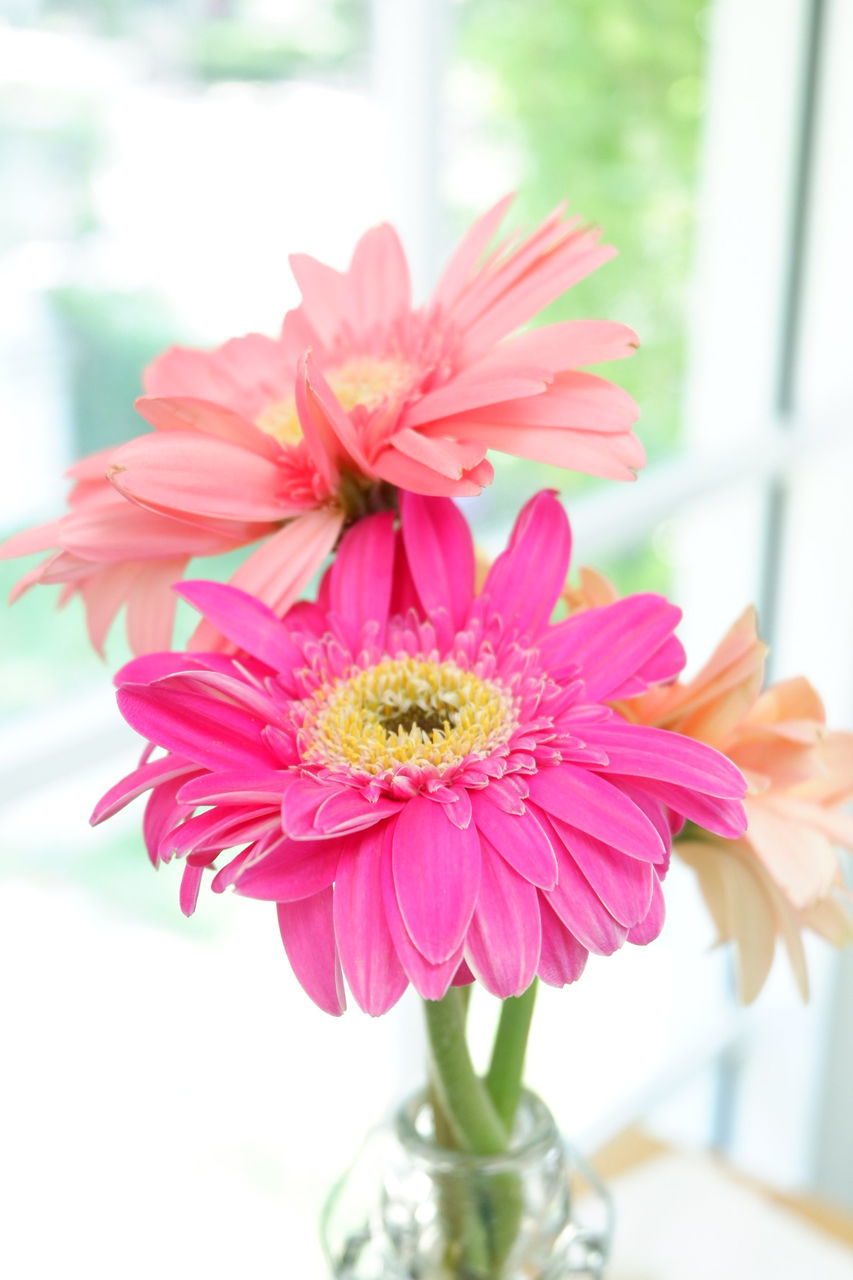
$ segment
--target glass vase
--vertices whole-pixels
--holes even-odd
[[[563,1141],[547,1108],[534,1094],[524,1092],[509,1150],[498,1156],[481,1157],[442,1147],[435,1139],[432,1110],[424,1092],[404,1103],[391,1124],[371,1132],[350,1171],[336,1185],[327,1203],[322,1226],[324,1244],[332,1276],[340,1280],[557,1280],[601,1277],[609,1250],[612,1221],[611,1199],[595,1175]]]

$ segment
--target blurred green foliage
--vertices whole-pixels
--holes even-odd
[[[466,0],[459,12],[458,59],[488,79],[491,114],[488,127],[496,141],[514,144],[524,164],[514,216],[529,226],[568,195],[572,210],[603,227],[606,241],[619,247],[620,257],[578,285],[544,314],[543,322],[573,317],[612,318],[637,329],[642,343],[638,356],[606,370],[636,397],[642,408],[640,435],[652,460],[672,451],[678,439],[680,396],[685,364],[684,321],[692,242],[694,197],[703,88],[705,0],[539,0],[533,5],[513,0]]]
[[[52,290],[49,297],[64,333],[71,372],[71,416],[74,433],[73,453],[78,456],[93,452],[136,436],[145,426],[134,409],[134,400],[141,392],[141,375],[145,366],[174,340],[175,324],[163,299],[150,294],[109,292],[71,286]]]

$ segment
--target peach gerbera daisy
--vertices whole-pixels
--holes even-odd
[[[755,610],[746,609],[693,680],[655,687],[619,707],[634,722],[673,730],[717,748],[742,769],[749,787],[745,802],[749,828],[741,839],[725,841],[695,825],[674,846],[681,857],[694,869],[721,941],[733,941],[737,947],[739,992],[745,1003],[756,998],[772,966],[777,938],[782,940],[803,997],[808,994],[808,977],[801,933],[809,928],[837,946],[853,941],[853,898],[844,883],[837,847],[853,848],[853,816],[845,810],[853,796],[853,734],[827,730],[824,706],[811,684],[802,677],[784,680],[761,692],[767,648],[758,637]],[[618,597],[610,584],[594,571],[585,570],[578,588],[566,590],[565,599],[574,610],[605,604]]]

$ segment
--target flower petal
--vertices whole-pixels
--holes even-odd
[[[486,842],[483,847],[482,870],[478,898],[466,939],[465,954],[473,973],[491,993],[502,999],[522,994],[533,980],[540,960],[541,942],[541,925],[537,889],[516,873]]]
[[[472,794],[472,800],[477,828],[506,862],[527,881],[543,889],[553,889],[557,878],[557,862],[551,842],[544,828],[530,809],[519,815],[509,813],[492,799],[490,786]]]
[[[290,902],[313,896],[333,884],[346,842],[338,840],[296,841],[283,837],[270,846],[259,856],[244,863],[235,879],[235,889],[238,894],[258,899],[281,902]]]
[[[336,945],[333,918],[333,890],[329,888],[309,898],[291,903],[278,903],[277,910],[280,932],[286,953],[298,980],[312,1000],[323,1010],[336,1016],[342,1014],[346,1005],[341,969]]]
[[[481,594],[489,610],[500,614],[506,628],[520,627],[528,634],[535,635],[546,626],[564,587],[569,564],[571,540],[568,518],[555,493],[547,490],[538,494],[524,506],[515,523],[507,549],[492,563]]]
[[[651,904],[655,874],[652,864],[619,853],[606,843],[588,835],[552,816],[551,821],[554,830],[561,836],[564,848],[605,907],[618,923],[630,928],[645,919]]]
[[[118,448],[113,455],[109,478],[118,491],[141,505],[162,513],[180,516],[184,513],[219,520],[261,523],[276,521],[299,512],[303,508],[287,497],[284,477],[276,462],[253,451],[219,438],[196,432],[171,431],[139,437]]]
[[[444,806],[419,796],[405,804],[395,826],[393,844],[393,874],[400,911],[412,941],[425,957],[434,964],[447,960],[462,944],[473,913],[480,881],[481,859],[480,838],[473,824],[461,829],[452,824],[444,814]]]
[[[486,460],[467,471],[463,470],[459,478],[451,478],[433,467],[406,455],[396,448],[392,439],[390,445],[379,453],[373,464],[372,470],[377,476],[400,489],[431,496],[476,496],[493,479],[493,470]]]
[[[215,769],[259,765],[274,768],[276,763],[263,743],[260,724],[255,717],[241,709],[203,695],[170,690],[167,679],[155,685],[125,685],[117,693],[120,711],[129,724],[144,737],[199,764]]]
[[[96,805],[90,819],[91,825],[96,825],[113,816],[145,791],[157,785],[192,773],[196,767],[192,762],[178,755],[171,755],[142,764],[108,790]]]
[[[230,585],[241,589],[264,603],[278,616],[284,615],[297,599],[333,548],[343,523],[343,513],[337,510],[321,509],[308,512],[289,522],[253,552],[232,577]],[[226,641],[211,623],[202,621],[190,638],[188,648],[201,651],[208,648],[233,649],[233,642]]]
[[[544,894],[547,902],[576,939],[589,951],[601,955],[610,955],[622,946],[628,934],[628,929],[615,920],[566,851],[558,848],[557,857],[559,870],[557,886],[553,890]]]
[[[617,774],[657,779],[697,790],[709,795],[730,798],[740,798],[746,793],[746,783],[739,769],[718,751],[683,735],[668,730],[624,723],[616,720],[584,726],[585,743],[603,747],[608,757],[608,769]]]
[[[629,930],[628,935],[628,941],[636,945],[645,945],[657,938],[662,930],[665,920],[665,905],[663,893],[660,882],[655,875],[653,885],[651,905],[647,914],[643,920]]]
[[[396,230],[386,222],[368,230],[356,245],[347,275],[350,287],[351,301],[350,317],[354,325],[368,331],[388,325],[411,308],[411,286],[407,261]]]
[[[475,569],[473,539],[467,522],[461,512],[451,500],[444,498],[428,498],[405,491],[400,494],[400,507],[403,539],[409,568],[424,612],[430,618],[441,610],[448,610],[454,630],[460,629],[466,619],[473,598]]]
[[[178,395],[166,397],[145,396],[137,398],[134,408],[156,429],[162,431],[180,431],[195,430],[202,434],[217,437],[273,460],[280,455],[282,449],[274,437],[262,431],[250,421],[223,404],[200,398]]]
[[[400,911],[393,875],[393,843],[394,825],[390,823],[384,827],[384,844],[381,868],[383,897],[386,920],[399,961],[419,995],[424,999],[441,1000],[457,976],[463,951],[461,947],[446,961],[436,964],[429,962],[413,942],[407,930]]]
[[[354,650],[358,649],[363,625],[368,622],[378,623],[382,637],[387,622],[393,582],[395,545],[394,516],[389,511],[359,520],[346,534],[339,547],[329,575],[330,608],[339,619]]]
[[[566,927],[550,906],[545,895],[539,894],[542,938],[538,975],[548,985],[561,987],[578,980],[584,970],[589,953]]]
[[[564,764],[557,767],[544,769],[529,779],[531,797],[542,809],[590,835],[605,842],[629,856],[654,863],[663,862],[668,852],[660,835],[645,813],[611,782],[588,771],[569,764]]]
[[[286,678],[295,666],[304,665],[304,658],[301,650],[294,644],[281,620],[260,600],[233,585],[201,580],[185,580],[175,588],[176,593],[198,610],[227,639]]]
[[[637,594],[606,605],[584,610],[549,628],[541,640],[540,650],[547,665],[557,676],[577,668],[582,672],[588,699],[595,701],[607,701],[629,678],[633,677],[668,640],[681,618],[681,611],[661,596],[650,594]]]
[[[349,841],[340,861],[334,892],[334,918],[336,937],[345,978],[359,1006],[372,1017],[382,1015],[400,998],[409,982],[401,966],[386,918],[383,899],[382,864],[385,836],[382,830],[373,829],[363,834],[357,843]]]

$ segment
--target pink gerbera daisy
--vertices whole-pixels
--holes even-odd
[[[505,550],[475,596],[473,543],[467,524],[451,500],[402,495],[400,528],[390,512],[366,518],[347,533],[315,605],[299,604],[281,622],[263,605],[235,588],[197,581],[180,589],[239,649],[239,654],[163,654],[134,660],[120,675],[119,707],[130,724],[167,754],[145,762],[101,801],[93,820],[101,820],[150,787],[144,830],[153,861],[186,856],[181,902],[192,911],[204,871],[228,850],[211,883],[276,903],[284,945],[300,982],[320,1006],[336,1014],[344,1008],[343,975],[360,1007],[375,1015],[389,1009],[410,981],[424,998],[440,999],[452,981],[478,979],[500,998],[523,992],[536,974],[558,986],[578,978],[590,951],[602,954],[656,937],[664,919],[660,879],[668,862],[672,827],[686,817],[729,837],[743,833],[742,774],[715,750],[669,731],[630,724],[606,703],[675,676],[684,658],[673,632],[680,612],[659,595],[638,595],[551,625],[568,566],[570,533],[563,507],[545,491],[524,507]]]
[[[643,450],[631,431],[637,407],[622,389],[580,368],[632,353],[637,338],[628,327],[605,321],[569,321],[508,337],[550,302],[613,255],[594,231],[556,211],[525,239],[513,234],[489,248],[509,204],[507,198],[474,224],[451,258],[428,305],[413,308],[406,259],[393,228],[379,225],[360,239],[347,272],[340,273],[303,254],[291,259],[304,302],[287,316],[278,339],[251,334],[209,352],[174,347],[148,369],[138,409],[156,430],[83,464],[100,482],[97,503],[88,495],[61,519],[11,539],[3,554],[14,555],[53,548],[76,557],[69,591],[80,589],[97,620],[144,595],[146,613],[161,610],[146,636],[131,627],[136,650],[168,633],[172,611],[167,584],[179,578],[189,555],[206,554],[202,536],[234,546],[265,538],[231,580],[281,613],[296,599],[349,521],[392,505],[394,487],[430,495],[474,495],[492,479],[489,448],[605,477],[629,479],[644,462]],[[105,474],[118,494],[153,514],[127,555],[119,560],[112,544],[125,508],[103,496]],[[203,623],[190,647],[223,647],[214,626]],[[57,580],[55,555],[22,584]],[[159,547],[164,540],[171,548],[167,564]]]

